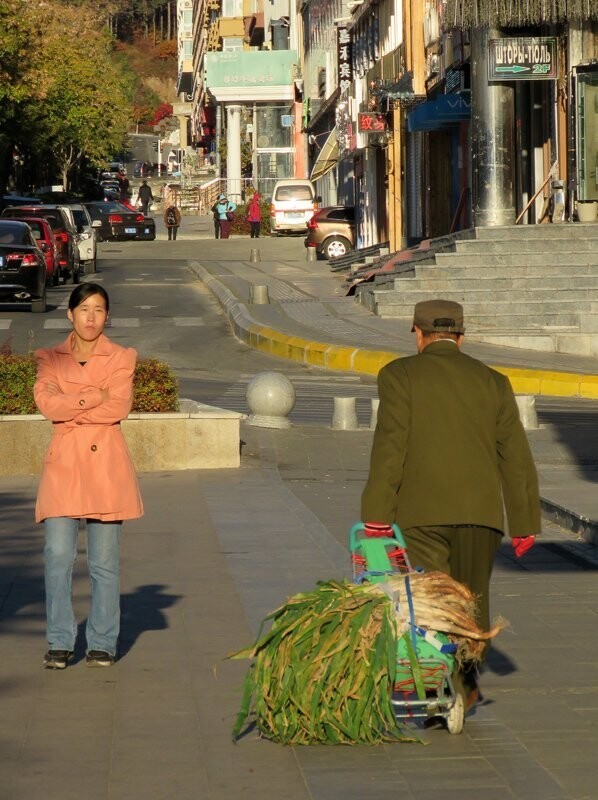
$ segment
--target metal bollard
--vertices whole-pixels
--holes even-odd
[[[535,396],[531,395],[515,395],[521,421],[525,430],[537,430],[539,427],[535,405]]]
[[[317,253],[315,247],[307,247],[306,250],[306,261],[310,262],[314,262],[317,261]]]
[[[251,249],[250,255],[250,259],[249,259],[251,263],[257,263],[261,261],[261,257],[259,249]]]
[[[250,300],[249,298],[251,304],[270,304],[268,285],[256,285],[252,284],[250,287]]]
[[[358,430],[358,423],[356,411],[356,397],[334,397],[334,409],[331,427],[336,430]]]
[[[376,398],[371,398],[371,405],[370,430],[375,430],[377,423],[378,412],[379,406],[379,397],[374,397]]]

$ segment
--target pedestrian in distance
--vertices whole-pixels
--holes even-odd
[[[212,205],[211,210],[213,217],[214,227],[214,231],[215,239],[220,239],[220,218],[218,210],[218,200]]]
[[[154,200],[152,190],[145,178],[138,190],[138,202],[141,208],[142,213],[146,216],[148,212],[149,206]]]
[[[164,210],[164,222],[167,228],[168,236],[168,240],[176,240],[178,229],[181,223],[181,214],[179,209],[172,203]]]
[[[259,193],[255,192],[252,197],[247,210],[247,218],[250,224],[250,238],[259,238],[261,226],[261,209],[260,205],[261,197]]]
[[[225,194],[220,194],[216,206],[216,212],[218,216],[220,231],[220,239],[229,239],[231,227],[234,217],[234,213],[236,209],[236,204],[228,199]]]
[[[389,526],[396,522],[404,536],[411,565],[449,574],[479,597],[478,622],[486,631],[490,628],[489,585],[495,555],[504,536],[503,502],[514,553],[519,558],[532,547],[541,528],[538,480],[532,456],[509,379],[461,351],[465,331],[462,305],[442,299],[416,303],[413,323],[418,355],[396,359],[383,367],[378,376],[379,412],[371,453],[369,476],[362,496],[361,511],[367,533],[392,536]],[[479,699],[476,665],[466,663],[452,678],[468,709]]]
[[[129,196],[129,187],[130,183],[128,178],[126,174],[120,174],[118,179],[120,190],[120,200],[128,200]]]
[[[53,423],[53,435],[43,464],[36,504],[36,522],[44,522],[45,534],[44,554],[48,650],[43,660],[47,669],[64,669],[73,656],[77,627],[72,604],[72,573],[77,551],[77,539],[80,523],[85,519],[87,534],[87,561],[91,584],[91,606],[86,626],[86,664],[91,667],[110,667],[116,659],[120,624],[119,543],[123,520],[142,517],[143,507],[134,467],[119,424],[131,411],[136,351],[113,343],[103,334],[109,311],[109,297],[104,288],[96,283],[81,283],[70,294],[67,313],[72,329],[65,341],[53,348],[36,350],[37,376],[34,388],[35,401],[42,414]]]

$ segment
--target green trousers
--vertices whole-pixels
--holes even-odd
[[[490,629],[489,588],[490,580],[496,553],[501,543],[502,535],[499,531],[485,527],[461,526],[427,526],[410,528],[403,531],[409,559],[413,568],[423,567],[425,571],[442,571],[467,586],[479,598],[477,623],[485,630]]]

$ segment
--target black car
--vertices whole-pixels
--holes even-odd
[[[115,201],[94,202],[84,203],[91,217],[97,240],[104,241],[155,239],[155,224],[153,219],[145,217],[140,211],[129,210],[122,202]]]
[[[0,220],[0,304],[28,303],[32,312],[44,312],[46,308],[46,295],[47,273],[45,257],[37,245],[31,229],[27,223],[17,220]]]
[[[53,231],[59,252],[59,264],[60,274],[63,278],[65,283],[70,279],[74,285],[80,281],[80,264],[77,232],[71,215],[67,207],[56,204],[30,204],[28,205],[12,206],[5,208],[2,212],[2,218],[41,217],[47,219]]]
[[[133,171],[134,177],[141,178],[145,178],[154,176],[154,167],[152,163],[145,161],[136,161],[134,167]]]

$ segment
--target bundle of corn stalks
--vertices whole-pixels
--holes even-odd
[[[403,625],[402,612],[404,577],[392,575],[387,584],[360,585],[333,581],[320,583],[313,592],[297,594],[265,619],[273,623],[268,633],[260,636],[252,647],[233,654],[229,658],[254,660],[245,679],[242,705],[233,730],[233,739],[238,737],[252,713],[259,731],[272,740],[286,744],[374,744],[387,741],[413,741],[418,738],[396,720],[391,701],[397,666],[397,644]],[[476,605],[465,588],[440,573],[411,574],[413,601],[421,618],[415,621],[422,627],[432,620],[434,630],[445,630],[457,641],[472,642],[459,648],[469,658],[483,640],[494,635],[498,629],[485,633],[479,630],[470,613]]]

